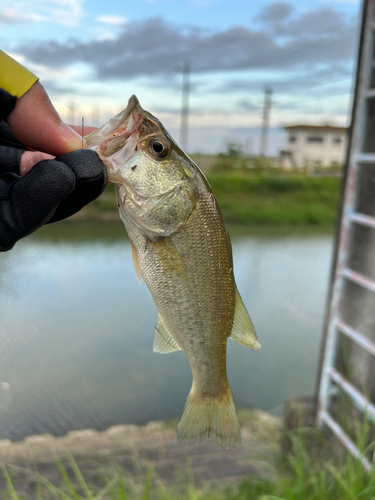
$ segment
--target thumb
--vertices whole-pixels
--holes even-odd
[[[7,119],[8,125],[14,136],[26,146],[33,149],[58,156],[82,148],[82,138],[61,120],[57,112],[53,106],[43,86],[37,81],[22,97],[17,100],[15,108]]]

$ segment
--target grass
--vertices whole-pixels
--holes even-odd
[[[64,467],[61,461],[57,460],[57,465],[64,484],[60,489],[42,477],[36,477],[33,497],[37,500],[184,500],[373,500],[375,496],[375,469],[370,473],[365,472],[360,462],[348,455],[341,465],[334,465],[332,461],[323,462],[312,458],[305,445],[305,440],[300,435],[292,435],[292,449],[283,466],[283,473],[277,472],[275,482],[266,481],[249,477],[237,487],[219,487],[203,490],[195,487],[193,475],[188,473],[188,480],[183,487],[179,486],[165,487],[155,472],[150,467],[142,486],[131,486],[124,472],[114,467],[101,487],[91,485],[86,481],[72,456],[68,457],[69,467]],[[7,469],[3,467],[3,475],[8,489],[2,500],[26,500],[27,496],[18,496],[13,485],[12,476]]]
[[[333,226],[336,219],[340,185],[340,179],[332,177],[315,178],[293,175],[260,175],[256,176],[234,171],[230,173],[211,174],[208,179],[212,187],[226,222],[244,225],[302,225]],[[114,187],[111,183],[100,198],[83,209],[75,218],[84,220],[118,219],[116,202],[114,195]]]
[[[210,183],[215,194],[226,222],[246,224],[268,224],[279,225],[292,224],[333,225],[336,219],[340,184],[339,178],[280,177],[242,177],[227,175],[216,175],[209,178]]]
[[[322,464],[313,461],[307,452],[302,441],[296,438],[293,444],[293,452],[288,458],[288,464],[291,474],[280,477],[275,484],[246,480],[241,484],[238,492],[227,498],[231,500],[246,500],[255,499],[274,500],[278,499],[295,500],[373,500],[375,496],[375,469],[369,474],[364,471],[361,462],[348,455],[343,465],[336,466],[329,462]]]

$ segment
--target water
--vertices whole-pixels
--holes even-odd
[[[13,251],[0,255],[0,438],[22,439],[26,435],[50,432],[58,436],[74,429],[91,428],[104,429],[111,425],[126,423],[144,424],[151,420],[174,418],[180,414],[191,385],[191,372],[184,353],[154,354],[152,348],[157,312],[146,286],[137,284],[131,258],[131,248],[121,223],[61,223],[46,227],[17,244]],[[239,290],[256,326],[262,347],[257,353],[228,340],[228,377],[238,407],[259,408],[277,413],[287,398],[314,394],[332,246],[332,235],[315,233],[273,233],[231,228],[236,278]]]

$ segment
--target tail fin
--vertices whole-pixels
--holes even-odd
[[[228,449],[233,448],[239,445],[241,441],[240,428],[231,390],[228,384],[228,390],[227,395],[223,398],[210,400],[199,398],[199,395],[194,394],[193,387],[190,392],[186,402],[184,410],[177,428],[177,437],[179,442],[184,443],[189,443],[200,442],[211,436],[215,438],[217,443],[223,447]]]

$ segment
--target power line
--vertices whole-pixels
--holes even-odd
[[[334,80],[321,84],[300,89],[301,90],[297,90],[289,91],[293,93],[293,97],[296,94],[305,93],[309,91],[314,89],[319,88],[337,83],[343,82],[344,81],[353,80],[353,76],[347,76],[349,77],[342,78],[335,80]],[[281,96],[284,92],[280,90],[278,92]],[[298,81],[294,81],[293,84],[299,83],[298,82]],[[273,85],[277,85],[274,82]]]
[[[311,102],[314,102],[318,100],[329,98],[333,98],[337,96],[348,95],[348,92],[343,92],[345,93],[335,93],[332,97],[332,95],[319,96],[319,97],[312,98],[308,100],[300,102],[301,101],[297,101],[296,104],[303,104]],[[282,104],[281,102],[280,104]]]
[[[288,50],[287,48],[283,54],[276,53],[272,54],[268,57],[259,56],[250,61],[252,63],[267,63],[275,61],[280,62],[284,62],[288,61],[288,59],[292,61],[297,59],[304,55],[308,50],[314,49],[313,53],[322,49],[323,38],[318,41],[316,41],[303,47],[292,47]],[[338,39],[330,41],[325,43],[324,47],[331,46],[338,43],[342,43],[343,39],[350,38],[353,34],[355,28],[359,25],[357,23],[349,27],[349,31],[343,36]],[[291,59],[290,56],[294,56]],[[297,54],[297,58],[295,57]]]
[[[347,77],[336,80],[332,80],[332,81],[317,85],[305,88],[305,89],[298,91],[292,93],[303,92],[316,88],[318,88],[336,83],[343,82],[341,81],[353,80],[353,76],[347,76]]]

